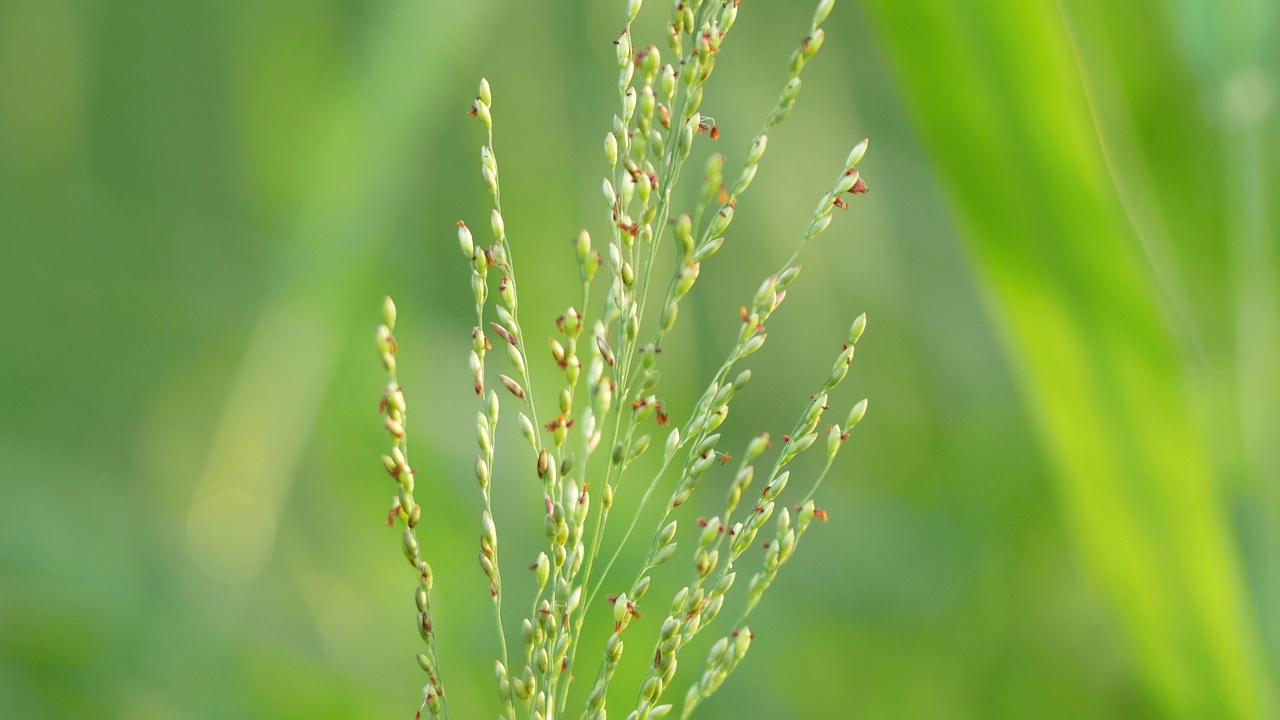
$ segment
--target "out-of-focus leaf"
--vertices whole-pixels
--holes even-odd
[[[1156,698],[1167,711],[1179,716],[1259,716],[1271,703],[1256,625],[1240,574],[1238,552],[1219,491],[1219,474],[1190,385],[1193,367],[1167,287],[1162,287],[1125,211],[1105,155],[1063,9],[1053,2],[960,3],[939,0],[923,3],[870,3],[920,132],[941,170],[981,271],[990,282],[992,307],[1005,322],[1007,346],[1020,367],[1025,396],[1038,415],[1045,442],[1057,461],[1064,505],[1091,569],[1115,605]]]

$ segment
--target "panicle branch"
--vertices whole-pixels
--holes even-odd
[[[436,640],[431,610],[430,597],[433,586],[433,575],[430,565],[421,557],[421,548],[415,531],[421,519],[423,509],[414,500],[415,472],[409,464],[407,442],[407,404],[397,377],[398,344],[393,334],[397,317],[396,305],[389,296],[383,300],[383,323],[376,329],[376,345],[388,378],[378,411],[385,416],[384,426],[390,440],[390,452],[382,456],[383,467],[398,485],[387,518],[388,527],[398,521],[403,526],[402,547],[406,558],[415,571],[418,582],[413,594],[417,609],[416,626],[425,646],[424,652],[417,654],[417,662],[427,675],[427,682],[423,688],[423,702],[418,712],[425,713],[428,718],[447,718],[448,714],[436,651]]]

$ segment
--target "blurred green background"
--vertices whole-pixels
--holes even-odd
[[[464,114],[481,74],[491,79],[508,228],[521,263],[525,327],[537,338],[578,294],[568,240],[582,226],[604,236],[601,142],[614,108],[611,42],[621,26],[621,1],[273,0],[5,0],[0,10],[0,718],[409,718],[420,699],[409,573],[384,518],[391,490],[376,460],[384,442],[375,410],[383,376],[371,344],[382,294],[395,295],[428,554],[436,568],[442,667],[457,717],[492,717],[494,633],[474,546],[480,501],[470,469],[474,404],[465,363],[471,301],[452,226],[460,217],[483,229],[488,200],[478,175],[480,128]],[[869,395],[872,409],[819,498],[833,520],[815,528],[753,619],[753,653],[700,716],[710,718],[1276,717],[1280,661],[1280,112],[1280,7],[1272,0],[841,0],[792,118],[778,130],[723,251],[707,264],[666,355],[663,389],[678,413],[732,341],[737,309],[784,257],[854,141],[873,139],[862,169],[871,190],[802,257],[805,271],[770,325],[771,342],[749,362],[756,376],[727,425],[732,448],[757,431],[784,433],[826,371],[855,314],[866,310],[871,322],[837,408]],[[812,4],[745,1],[702,108],[717,119],[731,168],[775,99]],[[500,461],[495,500],[514,595],[533,584],[516,572],[540,543],[537,487]],[[645,651],[632,650],[615,686],[614,708],[632,698]],[[637,27],[637,44],[658,43],[667,3],[649,2]],[[593,617],[578,673],[592,673],[609,619]],[[652,592],[666,598],[688,569],[672,562]],[[685,677],[706,657],[703,644],[683,654]],[[716,512],[718,490],[679,517]],[[533,372],[551,378],[550,358],[536,357]]]

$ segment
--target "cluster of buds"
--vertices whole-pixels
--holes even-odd
[[[669,613],[663,622],[656,644],[652,663],[647,669],[633,715],[639,717],[660,717],[670,711],[672,705],[659,703],[665,691],[673,681],[678,663],[677,654],[702,628],[712,622],[723,607],[725,595],[732,586],[736,575],[730,571],[708,588],[701,583],[681,589],[674,598]],[[703,537],[716,532],[711,524],[703,532]],[[706,551],[704,546],[699,555]]]
[[[769,481],[762,492],[762,502],[746,523],[747,532],[736,540],[732,557],[736,559],[746,549],[758,528],[772,511],[773,503],[789,479],[789,473],[781,469],[815,443],[821,433],[819,426],[823,414],[829,407],[829,395],[843,380],[854,355],[854,349],[867,324],[865,313],[855,319],[850,329],[849,342],[844,345],[835,361],[821,392],[812,396],[792,432],[784,437],[784,445]],[[827,428],[826,465],[815,486],[821,482],[841,446],[848,437],[848,431],[861,420],[866,410],[867,402],[864,398],[853,407],[843,427],[837,424]],[[806,500],[814,494],[812,489]]]
[[[792,474],[782,468],[815,442],[822,413],[828,408],[829,393],[845,378],[855,345],[866,328],[866,315],[859,315],[850,328],[849,341],[842,348],[820,393],[813,395],[790,434],[784,437],[784,445],[757,503],[750,508],[744,520],[731,525],[717,517],[699,522],[702,528],[694,561],[694,582],[677,594],[668,623],[675,628],[669,636],[666,626],[654,652],[661,661],[650,670],[645,681],[653,694],[642,693],[636,710],[642,717],[646,708],[656,708],[665,686],[664,669],[675,663],[675,652],[689,642],[719,610],[725,592],[732,586],[735,576],[731,569],[735,561],[752,546],[759,533],[775,514]],[[747,591],[747,606],[743,618],[752,611],[775,578],[781,565],[791,557],[801,536],[814,516],[826,520],[825,514],[814,506],[811,497],[826,474],[840,445],[848,438],[847,430],[861,420],[867,407],[865,399],[854,406],[843,429],[837,425],[829,429],[827,464],[802,502],[796,508],[798,518],[793,529],[791,512],[783,507],[777,514],[775,537],[764,543],[765,553],[761,570],[753,576]],[[729,492],[725,517],[732,517],[755,473],[752,463],[769,448],[769,435],[763,434],[750,440]],[[703,676],[689,696],[696,699],[714,691],[742,657],[724,653],[713,652]],[[777,282],[771,278],[756,295],[754,307],[764,307]],[[730,542],[729,561],[720,563],[720,548],[725,541]],[[703,448],[715,435],[709,435],[695,450]]]
[[[781,566],[791,558],[801,538],[814,518],[827,521],[827,513],[816,507],[812,498],[830,469],[836,454],[848,437],[849,431],[861,421],[867,410],[867,400],[863,399],[853,406],[843,427],[835,424],[828,429],[826,464],[804,498],[794,509],[796,517],[793,525],[791,510],[784,508],[778,513],[774,538],[764,543],[765,552],[760,570],[753,575],[747,589],[747,603],[742,615],[743,620],[753,611],[774,581]],[[814,396],[802,415],[792,436],[799,439],[784,449],[770,480],[761,493],[762,499],[745,522],[735,525],[731,532],[735,535],[729,566],[747,549],[774,510],[775,502],[790,478],[790,472],[778,470],[813,441],[804,439],[812,437],[823,410],[827,408],[828,393],[842,381],[853,356],[853,348],[866,328],[866,317],[864,313],[856,319],[850,329],[849,342],[844,346],[821,393]],[[741,660],[747,646],[738,644],[741,632],[731,638],[721,640],[712,650],[702,677],[690,690],[684,710],[686,717],[699,702],[714,692]],[[731,494],[731,507],[741,493],[736,482]],[[757,437],[755,449],[748,448],[748,455],[761,451],[762,439]],[[714,536],[704,531],[704,543],[709,543]],[[728,652],[730,640],[736,644],[734,652]]]
[[[704,672],[693,684],[687,694],[681,717],[688,717],[697,706],[717,690],[729,675],[742,661],[755,637],[750,631],[749,627],[744,626],[734,630],[728,635],[719,639],[711,648]]]
[[[767,450],[771,447],[769,433],[761,433],[748,443],[741,465],[728,491],[726,517],[730,517],[738,505],[743,495],[754,479],[754,466],[751,464]]]
[[[376,346],[388,376],[379,410],[385,417],[384,427],[390,439],[390,450],[382,456],[383,467],[397,484],[388,518],[388,526],[398,520],[403,524],[402,547],[406,558],[417,574],[418,582],[414,594],[417,611],[416,625],[428,651],[417,655],[417,662],[427,674],[428,681],[424,688],[424,702],[419,714],[425,710],[430,718],[443,715],[444,703],[443,690],[435,659],[435,642],[429,600],[434,578],[430,566],[421,556],[421,550],[415,531],[421,519],[421,507],[414,500],[415,474],[408,462],[406,438],[407,405],[396,375],[397,342],[393,334],[397,313],[393,300],[386,296],[383,303],[383,323],[376,329]]]
[[[684,266],[669,290],[653,344],[660,347],[663,336],[673,328],[678,314],[678,302],[698,278],[698,264],[713,255],[724,243],[724,235],[733,221],[737,202],[753,181],[768,145],[767,133],[783,121],[792,110],[801,86],[800,75],[806,63],[815,56],[822,45],[824,37],[821,27],[834,3],[825,0],[815,13],[810,34],[803,39],[793,56],[788,80],[764,126],[754,138],[745,156],[742,169],[731,189],[726,190],[723,183],[723,156],[715,153],[708,159],[697,217],[715,200],[720,204],[695,242],[693,224],[687,215],[677,222],[675,234]],[[694,67],[686,67],[682,73],[687,82],[696,77],[699,83],[704,82],[714,64],[715,53],[736,16],[737,2],[725,2],[716,23],[706,27],[698,35],[699,47],[690,60]],[[694,8],[713,3],[691,3],[677,2],[669,30],[674,50],[679,54],[682,33],[694,35]],[[699,118],[697,128],[718,137],[719,129],[714,121]],[[748,352],[756,350],[764,341],[762,336]],[[696,97],[701,100],[700,85]],[[865,141],[860,146],[865,152]]]
[[[495,243],[488,251],[493,265],[501,266],[503,273],[498,289],[501,302],[493,308],[498,320],[490,325],[505,344],[512,375],[499,375],[499,380],[512,395],[527,405],[528,415],[519,412],[519,428],[533,450],[537,473],[543,484],[548,548],[534,565],[538,573],[540,599],[535,617],[527,619],[525,636],[527,661],[521,677],[507,677],[505,662],[499,675],[499,688],[509,716],[515,717],[510,703],[513,696],[528,704],[532,718],[554,716],[555,688],[566,662],[570,636],[566,629],[571,616],[580,604],[581,589],[571,582],[585,560],[584,528],[591,501],[585,482],[580,486],[569,478],[576,460],[567,449],[568,431],[573,425],[574,395],[582,369],[578,342],[585,328],[583,316],[572,307],[556,321],[562,337],[549,337],[548,344],[553,359],[566,376],[559,395],[559,414],[545,425],[553,437],[554,449],[544,445],[537,430],[538,422],[533,402],[525,339],[517,318],[518,298],[510,249],[501,212],[496,159],[492,144],[491,92],[484,81],[474,109],[489,133],[489,141],[481,148],[482,176],[495,202],[490,220]],[[590,283],[601,264],[599,252],[592,250],[590,236],[584,231],[573,240],[585,297],[589,296]],[[501,587],[495,554],[482,537],[481,565],[490,579],[496,601]],[[612,364],[615,360],[600,331],[592,349]],[[485,484],[485,536],[494,540],[489,497]],[[598,372],[591,382],[598,413],[602,395]],[[623,194],[629,197],[635,190],[635,183],[623,183]],[[496,425],[496,398],[491,405],[490,421]],[[550,598],[540,598],[549,588]],[[606,181],[607,194],[613,192]],[[482,369],[483,354],[478,354]]]
[[[869,189],[857,170],[855,166],[865,153],[869,141],[865,139],[858,143],[852,151],[846,164],[845,174],[837,185],[834,191],[834,196],[831,201],[834,206],[847,211],[849,206],[847,201],[843,199],[842,194],[847,193],[854,196],[868,193]]]
[[[625,648],[620,631],[616,631],[609,636],[605,644],[602,663],[597,679],[587,699],[585,717],[589,720],[603,720],[606,716],[605,707],[608,687],[623,653]]]
[[[472,346],[469,352],[469,361],[476,393],[481,397],[481,408],[477,414],[475,428],[479,453],[474,460],[474,471],[485,502],[485,509],[482,514],[479,563],[490,584],[490,592],[496,603],[500,592],[501,578],[497,563],[497,534],[491,511],[490,490],[500,403],[496,392],[491,389],[485,392],[484,379],[486,353],[493,347],[478,323],[472,330]],[[471,259],[472,275],[477,318],[482,321],[487,295],[487,270],[494,252],[477,248],[465,223],[458,222],[460,247]],[[499,379],[506,388],[519,399],[525,399],[526,393],[519,383],[506,375],[499,375]],[[514,338],[509,330],[497,323],[493,323],[493,328],[507,343],[509,354],[514,347]],[[501,285],[507,285],[505,276]],[[487,82],[481,88],[487,90]]]
[[[492,117],[491,113],[492,97],[489,85],[487,79],[482,78],[480,84],[479,91],[472,106],[468,112],[468,114],[479,119],[486,129],[492,131]]]
[[[672,64],[662,64],[660,51],[652,45],[639,52],[632,47],[627,29],[617,41],[623,109],[605,143],[606,156],[616,175],[613,181],[605,179],[604,190],[616,223],[622,231],[610,251],[615,277],[607,317],[619,316],[627,356],[635,351],[640,311],[631,292],[636,279],[635,263],[627,254],[635,236],[650,244],[657,228],[665,226],[671,197],[662,191],[662,180],[673,178],[689,154],[694,134],[716,127],[713,121],[705,121],[699,113],[704,85],[712,73],[716,53],[736,17],[737,3],[718,4],[711,2],[677,3],[673,12],[669,35],[673,52],[680,61],[678,73]],[[691,288],[698,275],[697,263],[714,253],[723,239],[698,251],[685,251],[678,276],[670,288],[660,324],[660,336],[675,324],[678,300]],[[676,137],[678,147],[667,149],[663,129]],[[636,69],[642,72],[639,92],[629,85]],[[672,128],[672,106],[679,100],[677,128]],[[639,199],[638,220],[632,220],[631,202]],[[647,355],[646,375],[652,369],[653,355]],[[657,352],[660,337],[645,348]],[[694,42],[685,55],[685,36]],[[652,165],[660,158],[661,173]],[[680,222],[687,227],[691,221],[685,216]],[[627,397],[628,402],[641,398]]]
[[[534,430],[536,423],[524,336],[518,320],[518,297],[514,269],[501,206],[497,158],[493,148],[492,93],[488,82],[482,78],[472,112],[482,122],[488,137],[480,149],[482,181],[494,202],[489,221],[494,243],[484,250],[477,250],[464,224],[458,223],[462,252],[470,258],[477,319],[470,361],[477,393],[483,395],[485,351],[492,348],[483,331],[487,293],[487,267],[494,266],[501,272],[497,287],[499,302],[492,307],[498,321],[488,324],[502,341],[511,374],[498,373],[500,384],[519,402],[526,405],[533,419],[521,412],[517,415],[522,432],[532,445],[540,476],[546,478],[555,474],[547,471],[553,462]],[[501,607],[502,581],[498,557],[498,535],[493,517],[490,484],[499,408],[498,395],[490,390],[477,416],[477,438],[480,450],[475,465],[484,503],[481,519],[479,564],[489,582],[502,648],[497,667],[498,688],[504,715],[512,720],[516,717],[513,698],[528,702],[536,685],[526,664],[523,677],[510,678],[507,673],[507,652]]]
[[[640,717],[651,717],[666,706],[658,703],[674,674],[677,651],[718,614],[736,575],[728,570],[727,564],[721,569],[719,546],[725,536],[737,538],[749,534],[765,522],[772,511],[772,499],[785,485],[784,477],[770,497],[768,510],[732,527],[725,526],[718,518],[700,522],[702,529],[693,561],[695,572],[694,582],[677,593],[655,649],[655,662],[647,672],[635,713]],[[733,382],[714,386],[715,392],[701,404],[690,427],[702,436],[692,446],[682,475],[667,509],[668,513],[690,497],[700,478],[717,462],[722,464],[729,456],[715,451],[721,435],[712,432],[727,415],[728,401],[750,380],[750,372],[744,371]],[[648,571],[672,557],[676,550],[677,521],[673,520],[662,527],[642,568],[642,580],[647,590]],[[731,512],[742,492],[749,484],[753,472],[750,463],[768,448],[768,435],[762,435],[749,442],[731,491]],[[668,446],[680,444],[678,438]]]
[[[582,589],[572,583],[585,559],[585,523],[590,510],[590,496],[586,482],[580,485],[570,477],[575,465],[574,455],[565,450],[568,429],[572,426],[573,396],[578,375],[577,340],[582,331],[581,315],[571,307],[557,323],[566,336],[563,344],[555,338],[551,339],[552,356],[566,372],[566,384],[560,392],[560,416],[546,424],[563,459],[556,465],[546,448],[538,448],[538,473],[546,489],[544,527],[551,554],[542,553],[533,567],[538,574],[539,596],[546,587],[551,587],[550,600],[541,600],[535,619],[525,619],[524,628],[526,655],[527,694],[532,718],[547,717],[555,698],[555,690],[566,667],[571,636],[568,630],[569,619],[580,605]],[[521,423],[527,437],[534,433],[533,422]],[[536,435],[529,440],[537,448]]]
[[[798,517],[793,528],[790,513],[784,508],[779,515],[775,539],[765,544],[766,548],[762,569],[753,576],[747,588],[747,607],[743,614],[744,619],[759,602],[763,594],[776,578],[779,567],[791,557],[801,536],[813,518],[819,516],[812,500],[807,500],[797,509]],[[703,674],[691,687],[686,696],[683,716],[688,717],[699,704],[717,690],[728,676],[741,663],[754,637],[745,625],[717,641],[710,650]]]

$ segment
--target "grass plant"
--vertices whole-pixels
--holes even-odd
[[[515,251],[503,215],[492,89],[483,79],[470,112],[484,128],[480,174],[492,201],[489,243],[478,242],[466,222],[458,222],[457,240],[471,276],[476,320],[468,360],[477,401],[475,473],[483,501],[478,562],[487,579],[497,627],[496,688],[503,719],[605,718],[611,683],[625,656],[624,634],[633,622],[657,622],[661,629],[653,648],[635,659],[641,688],[634,700],[615,705],[637,720],[670,715],[681,651],[716,619],[736,586],[743,608],[686,681],[680,717],[689,717],[745,658],[753,637],[746,622],[815,519],[827,520],[814,498],[849,433],[866,414],[867,400],[857,401],[839,423],[822,425],[834,392],[844,379],[867,323],[865,314],[853,319],[848,337],[787,435],[774,445],[767,433],[753,437],[740,453],[721,515],[697,521],[689,560],[694,574],[670,599],[649,598],[655,570],[679,555],[682,521],[676,515],[708,474],[731,461],[718,430],[752,375],[742,362],[767,342],[766,328],[800,274],[800,254],[865,187],[856,167],[868,148],[859,142],[841,165],[786,262],[765,278],[741,308],[738,336],[682,423],[670,418],[660,393],[662,348],[705,264],[719,251],[768,149],[768,134],[787,118],[800,94],[802,70],[821,48],[833,0],[819,1],[809,31],[794,52],[778,101],[751,141],[736,179],[725,178],[723,155],[710,155],[693,209],[677,215],[678,185],[696,141],[719,137],[718,122],[699,113],[705,89],[739,10],[736,0],[683,0],[675,3],[667,27],[668,63],[658,47],[633,44],[631,29],[642,0],[628,0],[616,45],[619,109],[602,145],[608,170],[601,187],[610,229],[602,252],[585,229],[572,240],[581,307],[570,307],[555,321],[558,332],[545,343],[561,374],[534,380],[526,358],[543,343],[530,337],[521,322]],[[397,486],[387,521],[403,525],[402,546],[416,576],[417,627],[426,647],[416,657],[427,677],[418,717],[450,717],[431,608],[432,572],[414,531],[422,517],[407,447],[407,403],[396,375],[395,304],[386,297],[376,343],[388,376],[382,406],[390,447],[382,462]],[[531,559],[536,588],[516,646],[508,647],[499,534],[491,497],[499,415],[511,406],[528,448],[516,448],[541,486],[542,503],[528,510],[543,517],[546,545]],[[663,503],[646,552],[629,585],[606,595],[606,580],[657,496]],[[601,648],[585,648],[595,673],[577,667],[588,611],[603,601],[612,609],[612,631]],[[825,464],[814,476],[791,482],[790,462],[813,447],[825,453]],[[639,492],[622,482],[642,455],[660,451],[661,463]],[[606,547],[606,527],[616,510],[628,525],[619,542]],[[569,704],[575,671],[592,683],[581,706]],[[674,253],[675,272],[660,278],[660,253]],[[592,300],[597,277],[604,281],[602,308],[594,310]],[[547,393],[556,397],[551,414],[538,415]],[[744,588],[737,580],[741,568],[754,568]],[[772,451],[773,461],[757,474],[756,463]],[[762,543],[759,560],[743,556]]]

